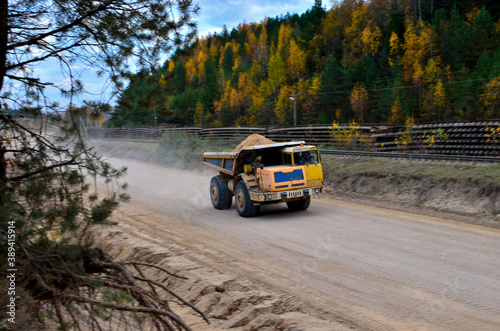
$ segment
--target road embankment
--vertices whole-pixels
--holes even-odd
[[[500,228],[500,163],[490,164],[475,163],[475,164],[452,162],[381,159],[328,157],[323,157],[325,177],[325,184],[328,193],[331,197],[375,206],[436,216],[446,216],[453,219],[492,227]]]

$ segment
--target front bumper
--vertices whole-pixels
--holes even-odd
[[[283,191],[277,192],[271,192],[253,191],[249,192],[250,198],[252,201],[260,203],[261,202],[282,202],[289,201],[308,196],[316,196],[324,191],[322,187],[310,187],[296,190]]]

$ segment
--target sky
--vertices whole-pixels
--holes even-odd
[[[314,5],[314,0],[271,1],[267,0],[200,0],[197,2],[202,9],[198,18],[198,28],[200,36],[205,36],[209,33],[220,32],[225,24],[230,32],[233,27],[245,21],[249,23],[262,21],[266,16],[271,18],[289,13],[292,14],[296,13],[300,15],[310,8]]]
[[[210,33],[221,32],[225,24],[229,32],[230,31],[245,21],[248,23],[257,22],[261,22],[266,16],[272,18],[281,15],[292,14],[296,13],[300,15],[309,9],[314,5],[314,0],[291,0],[287,1],[283,0],[276,1],[264,0],[195,0],[192,2],[200,4],[200,13],[197,18],[198,24],[198,36],[206,36]],[[92,100],[108,102],[114,107],[115,98],[111,99],[111,88],[107,86],[105,77],[99,78],[91,68],[82,67],[78,69],[82,74],[82,80],[87,92],[78,96],[73,100],[73,104],[80,106],[84,100]],[[47,62],[47,65],[37,66],[38,76],[49,81],[56,82],[61,85],[65,79],[59,74],[59,66]],[[71,100],[62,98],[59,92],[54,89],[47,89],[46,93],[52,101],[58,101],[61,106],[68,105]],[[329,6],[328,2],[324,0],[323,5]]]

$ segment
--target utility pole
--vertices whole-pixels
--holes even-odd
[[[294,105],[293,107],[294,113],[294,126],[297,126],[296,109],[296,89],[294,86],[293,93],[293,97],[291,97],[289,98],[293,101]]]

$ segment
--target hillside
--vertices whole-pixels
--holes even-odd
[[[493,119],[500,117],[500,7],[496,1],[482,0],[464,2],[453,0],[439,1],[383,0],[361,1],[351,0],[337,1],[328,9],[318,0],[314,6],[303,14],[293,14],[272,18],[264,18],[260,23],[242,23],[236,28],[200,38],[192,48],[178,50],[159,68],[137,74],[119,98],[109,126],[144,126],[162,124],[186,126],[283,125],[292,125],[294,102],[297,110],[297,124],[321,124],[354,120],[364,123],[404,123],[409,116],[420,122]]]

